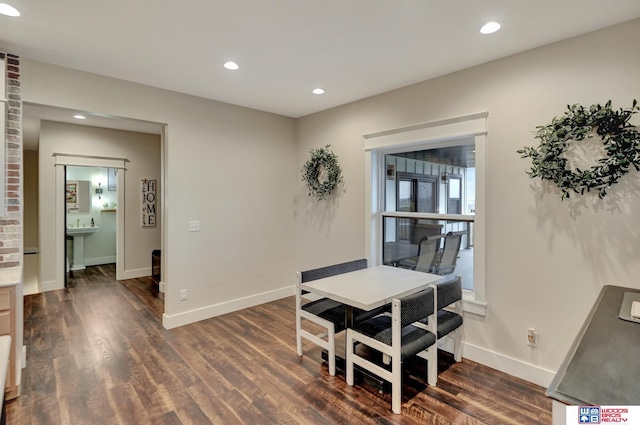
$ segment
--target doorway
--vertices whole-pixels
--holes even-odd
[[[88,266],[111,264],[117,264],[117,222],[116,218],[117,206],[117,198],[116,169],[111,168],[93,167],[66,166],[65,195],[65,221],[66,237],[65,248],[67,252],[65,258],[66,278],[68,273],[83,270]],[[65,278],[65,287],[68,286]]]
[[[82,248],[84,256],[84,238],[90,238],[87,228],[91,229],[91,217],[95,221],[92,208],[99,208],[102,197],[96,199],[95,187],[91,184],[91,180],[71,180],[72,176],[100,179],[100,173],[94,177],[93,170],[98,169],[105,170],[111,168],[123,170],[117,174],[116,185],[124,188],[124,174],[126,159],[101,157],[89,157],[82,155],[60,154],[55,152],[55,189],[56,199],[60,200],[55,209],[56,237],[56,278],[59,287],[66,285],[67,261],[67,236],[71,233],[78,232],[80,236],[74,236],[74,257],[76,264],[70,267],[80,271],[85,267],[76,263],[80,256],[76,255],[78,250]],[[124,247],[124,214],[118,214],[118,209],[114,208],[116,236],[116,249],[115,253],[116,273],[116,279],[123,279],[124,271]],[[116,190],[113,203],[114,207],[120,204],[121,210],[125,208],[124,190]],[[82,200],[81,182],[86,183],[91,189],[83,192],[91,199],[88,203]],[[75,185],[75,193],[70,199],[70,190],[69,185]],[[68,223],[67,219],[70,214],[75,222]],[[98,180],[96,186],[101,189],[102,182]],[[81,208],[82,204],[89,204],[90,207]],[[82,241],[78,247],[81,236]]]
[[[34,213],[25,218],[25,226],[33,230],[33,237],[24,241],[34,248],[35,253],[32,263],[34,293],[63,288],[66,269],[64,248],[66,235],[64,220],[65,214],[65,189],[64,166],[104,167],[114,169],[127,168],[130,210],[127,230],[123,225],[123,217],[116,211],[108,213],[111,217],[116,217],[118,232],[121,228],[127,235],[129,254],[126,261],[117,261],[120,277],[126,279],[151,275],[151,250],[163,248],[164,223],[160,220],[156,228],[141,230],[137,205],[140,200],[140,178],[156,179],[159,183],[159,190],[163,192],[162,176],[164,172],[165,126],[161,124],[107,116],[100,114],[85,113],[86,119],[80,121],[74,118],[78,111],[32,104],[24,102],[24,149],[34,160],[29,162],[33,175],[34,184],[30,191],[34,199],[28,211]],[[116,256],[124,252],[124,237],[116,241]],[[157,207],[162,211],[164,194],[160,191]],[[118,210],[124,206],[124,199],[115,200]],[[125,184],[118,180],[118,188],[124,188]],[[130,158],[133,162],[127,163],[124,158]],[[96,187],[92,187],[94,198]],[[115,179],[120,180],[122,172]],[[115,158],[119,153],[123,158]],[[118,199],[122,196],[118,190]],[[90,217],[86,223],[90,226]]]

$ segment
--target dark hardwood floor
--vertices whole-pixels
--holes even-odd
[[[409,363],[405,368],[402,415],[394,415],[390,410],[390,397],[362,384],[349,388],[342,375],[330,376],[319,349],[305,344],[305,357],[298,357],[295,351],[294,301],[291,297],[171,330],[162,328],[163,297],[147,278],[117,282],[113,266],[94,266],[74,276],[68,289],[25,296],[25,343],[27,347],[27,368],[22,371],[22,396],[7,404],[7,424],[290,424],[519,424],[551,424],[551,405],[542,388],[467,360],[455,364],[448,355],[442,355],[437,387],[426,386],[422,361]]]

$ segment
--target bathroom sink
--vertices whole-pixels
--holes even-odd
[[[74,236],[85,236],[89,235],[98,231],[100,229],[96,226],[94,227],[68,227],[66,230],[67,235]]]
[[[84,260],[84,237],[92,234],[98,232],[99,228],[97,226],[93,227],[69,227],[65,230],[67,235],[73,237],[73,265],[70,270],[81,270],[85,269]]]

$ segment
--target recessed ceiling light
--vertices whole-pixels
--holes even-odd
[[[224,67],[229,70],[235,70],[239,69],[239,65],[236,63],[232,61],[229,61],[224,64]]]
[[[491,34],[496,32],[501,28],[501,24],[500,24],[496,22],[487,22],[479,31],[483,34]]]
[[[16,17],[20,16],[20,12],[15,8],[12,6],[8,4],[2,3],[0,3],[0,14],[1,14],[12,17]]]
[[[317,88],[313,90],[312,93],[318,95],[324,94],[326,92],[321,88]]]
[[[86,117],[82,115],[78,114],[77,114],[73,116],[75,117],[74,118],[82,120],[86,119]]]
[[[19,10],[9,4],[4,3],[0,3],[0,13],[4,15],[10,16],[13,18],[20,16],[20,12],[17,11]]]

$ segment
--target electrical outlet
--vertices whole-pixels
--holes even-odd
[[[189,224],[189,231],[192,232],[199,232],[200,230],[200,225],[199,221],[190,221]]]
[[[187,289],[182,289],[180,292],[180,301],[186,301],[187,299]]]
[[[534,328],[530,327],[527,330],[527,344],[532,347],[538,347],[538,334],[537,332]]]

